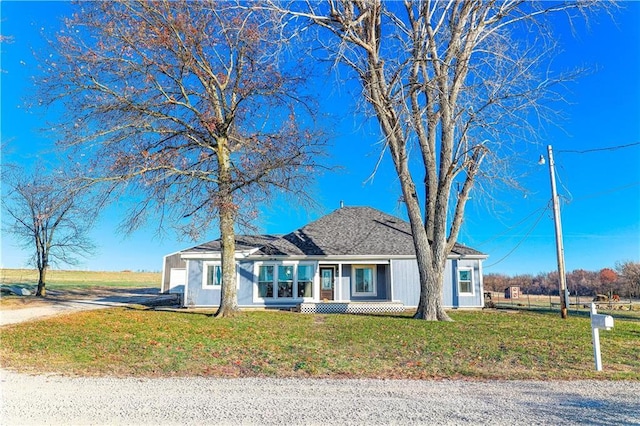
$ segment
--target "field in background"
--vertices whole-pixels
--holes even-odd
[[[161,277],[161,273],[157,272],[131,272],[127,271],[115,272],[51,270],[47,274],[46,283],[48,289],[80,288],[93,287],[160,287]],[[38,277],[38,272],[35,270],[23,269],[0,269],[0,284],[5,285],[26,285],[30,286],[37,285]]]

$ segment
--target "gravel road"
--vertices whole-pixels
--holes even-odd
[[[473,425],[483,424],[500,425],[546,425],[585,424],[614,426],[625,425],[640,425],[640,382],[575,381],[571,382],[514,381],[464,381],[328,380],[180,378],[145,379],[133,378],[77,378],[52,375],[26,375],[0,369],[0,425],[238,425],[272,425],[327,424],[380,425],[384,424]],[[108,297],[97,300],[70,301],[47,307],[1,312],[0,324],[10,324],[80,310],[102,308],[132,302],[131,294],[123,299]],[[136,304],[143,300],[133,299]]]
[[[32,376],[0,370],[1,395],[0,422],[4,425],[157,425],[254,424],[258,425],[337,424],[377,425],[384,424],[418,424],[463,425],[467,424],[550,425],[575,424],[614,425],[640,425],[640,382],[577,381],[572,382],[508,381],[472,382],[468,381],[320,380],[174,378],[152,379],[120,378],[73,378],[57,376]]]

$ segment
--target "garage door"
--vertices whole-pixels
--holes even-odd
[[[170,284],[169,293],[184,293],[184,290],[186,282],[186,268],[172,268],[170,272]]]

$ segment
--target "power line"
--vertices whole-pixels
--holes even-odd
[[[593,152],[604,151],[611,151],[630,147],[640,145],[640,142],[636,142],[630,144],[614,146],[610,147],[596,148],[584,150],[557,150],[557,152],[568,153],[576,153],[581,154]]]
[[[572,200],[573,201],[579,201],[592,198],[595,198],[615,192],[630,188],[634,186],[640,185],[640,181],[638,181],[626,185],[614,188],[596,193],[589,194]]]
[[[531,217],[542,210],[548,210],[549,207],[548,204],[545,206],[543,206],[533,211],[513,226],[507,227],[506,230],[489,238],[478,243],[473,244],[480,247],[505,235],[509,233],[510,231],[515,229],[525,222]]]
[[[483,267],[484,269],[489,268],[495,266],[503,261],[516,251],[529,236],[537,226],[541,220],[544,216],[545,212],[549,209],[548,205],[542,212],[528,232],[524,236],[511,251],[510,251],[503,257],[494,263]]]

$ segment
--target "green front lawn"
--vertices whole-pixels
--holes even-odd
[[[248,376],[290,377],[375,378],[585,379],[591,378],[640,380],[640,322],[617,320],[613,330],[600,332],[604,373],[594,372],[589,318],[570,318],[564,321],[555,314],[454,311],[450,313],[455,322],[443,323],[423,322],[400,316],[312,315],[283,312],[245,312],[232,319],[212,318],[209,312],[182,310],[178,312],[119,308],[80,313],[1,328],[0,360],[3,367],[22,371],[53,372],[87,375],[152,376],[193,376],[239,377]]]

